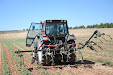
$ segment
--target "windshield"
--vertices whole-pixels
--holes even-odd
[[[59,34],[67,34],[68,32],[66,23],[46,23],[46,34],[61,33]]]

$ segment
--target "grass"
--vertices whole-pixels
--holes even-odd
[[[3,42],[2,44],[2,51],[3,63],[3,75],[10,75],[8,74],[9,72],[7,67],[7,63],[5,53],[3,45]]]
[[[19,58],[21,57],[17,57],[19,56],[15,55],[15,51],[13,50],[11,46],[10,47],[8,43],[6,43],[6,44],[8,48],[12,54],[14,58],[18,63],[19,68],[22,70],[22,74],[24,75],[29,74],[25,68],[24,69],[25,62],[23,65],[23,61]]]
[[[47,73],[45,70],[41,69],[39,69],[41,75],[46,75]]]

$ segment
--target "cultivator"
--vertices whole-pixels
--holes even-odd
[[[70,62],[72,63],[76,61],[77,57],[76,58],[76,53],[77,53],[81,54],[82,58],[83,61],[83,57],[81,52],[80,49],[82,49],[86,46],[90,48],[92,50],[98,51],[94,48],[94,44],[95,45],[101,49],[103,50],[103,48],[95,43],[95,42],[91,40],[93,37],[96,38],[101,37],[106,41],[107,41],[103,36],[106,34],[102,33],[101,33],[97,30],[93,33],[91,37],[84,43],[86,44],[79,43],[75,43],[76,37],[74,35],[70,35],[68,31],[67,21],[65,20],[46,20],[46,21],[38,23],[32,23],[28,32],[28,34],[26,40],[26,46],[30,47],[33,43],[33,50],[19,51],[21,50],[15,51],[15,53],[19,53],[17,54],[24,52],[31,52],[33,53],[32,62],[33,64],[35,61],[35,60],[40,64],[44,65],[48,65],[52,63],[53,65],[56,64],[60,64],[62,62]],[[108,37],[112,40],[112,39],[109,35]],[[37,38],[37,41],[34,40]]]

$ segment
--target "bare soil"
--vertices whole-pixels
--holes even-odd
[[[0,44],[0,68],[1,66],[0,71],[0,75],[2,75],[3,67],[2,69],[3,64],[2,59],[2,51],[1,42]]]
[[[3,45],[5,52],[6,57],[7,65],[9,72],[9,74],[15,75],[19,74],[20,75],[23,73],[21,72],[23,71],[19,70],[18,64],[15,60],[8,48],[4,42]]]
[[[101,65],[103,64],[97,63],[90,63],[92,64],[88,63],[84,63],[86,64],[78,63],[80,64],[71,65],[67,65],[63,67],[59,66],[61,67],[57,66],[51,67],[46,70],[50,73],[59,73],[61,75],[112,75],[113,73],[113,68],[106,66]],[[87,61],[88,60],[84,61],[87,62]]]
[[[26,56],[28,56],[30,59],[31,57],[29,53],[25,53],[23,56],[22,60],[24,60],[25,65],[26,63],[25,69],[26,67],[27,71],[34,75],[39,74],[41,73],[39,71],[36,67],[36,65],[32,64],[31,63],[28,59],[29,58],[25,57],[26,54]],[[22,48],[18,46],[13,43],[11,44],[15,45],[19,50],[25,50],[23,49]],[[16,50],[13,46],[12,48],[16,51]]]
[[[40,65],[39,70],[40,68],[45,70],[48,72],[46,73],[51,73],[61,75],[74,75],[78,74],[79,75],[112,75],[113,73],[113,68],[111,67],[109,67],[101,63],[91,61],[87,60],[84,60],[84,62],[79,61],[72,65],[69,63],[59,65],[51,66],[41,66]],[[19,49],[23,50],[23,49],[13,43],[13,44],[19,48]]]

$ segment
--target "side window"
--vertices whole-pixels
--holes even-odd
[[[68,33],[67,30],[66,24],[64,24],[64,33]]]
[[[26,40],[26,46],[29,45],[27,46],[31,46],[33,42],[34,38],[35,40],[36,35],[39,35],[41,33],[42,29],[42,24],[38,23],[32,23],[29,29]]]
[[[30,27],[29,32],[27,37],[30,37],[35,38],[36,35],[40,33],[41,33],[42,29],[42,24],[38,23],[32,23]]]
[[[44,31],[44,27],[45,27],[43,23],[42,25],[42,31]]]
[[[42,30],[42,25],[40,24],[35,24],[31,25],[31,26],[29,30],[30,31]]]
[[[65,33],[62,31],[64,31],[63,29],[63,25],[60,24],[59,27],[59,32],[61,33]]]
[[[48,35],[49,31],[49,26],[51,25],[46,25],[46,32]]]

